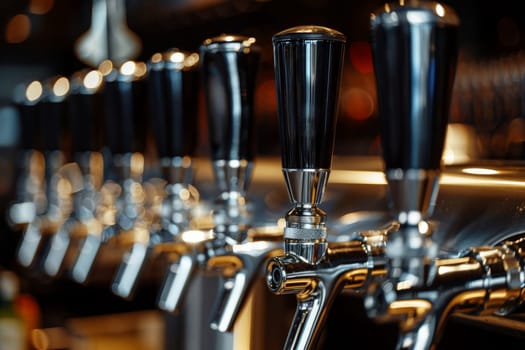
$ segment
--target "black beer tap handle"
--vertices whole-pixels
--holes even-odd
[[[193,156],[198,142],[198,109],[199,87],[199,54],[187,52],[176,49],[172,49],[162,53],[156,53],[149,59],[148,89],[150,100],[150,110],[152,114],[153,131],[158,154],[160,158],[169,158]]]
[[[44,150],[48,152],[59,151],[66,152],[65,137],[65,133],[68,123],[68,113],[67,102],[70,91],[70,83],[68,78],[61,76],[56,76],[45,81],[44,88],[44,97],[41,103],[40,123],[42,131],[43,145]]]
[[[202,80],[208,118],[212,160],[239,161],[243,160],[252,161],[254,157],[253,146],[253,120],[255,83],[260,57],[260,51],[253,38],[243,36],[223,34],[219,36],[205,40],[200,49]]]
[[[460,22],[454,11],[446,6],[435,2],[407,1],[403,5],[394,3],[385,6],[372,15],[371,24],[371,39],[378,95],[378,104],[381,123],[381,138],[386,169],[439,169],[444,145],[457,57],[457,28]]]
[[[148,97],[146,91],[146,85],[145,78],[147,74],[147,68],[144,62],[127,61],[119,67],[114,67],[110,61],[104,61],[99,68],[104,76],[104,88],[102,92],[105,112],[105,122],[104,127],[105,131],[104,140],[104,144],[108,147],[112,154],[122,154],[138,152],[143,154],[145,150],[147,131],[146,124]]]
[[[43,85],[38,79],[25,84],[20,84],[15,91],[13,98],[13,102],[18,114],[20,123],[20,132],[18,145],[20,149],[25,151],[30,150],[43,150],[41,136],[38,131],[40,127],[41,102],[43,95]]]
[[[102,73],[97,70],[89,70],[85,69],[74,73],[71,79],[71,91],[69,99],[70,112],[71,142],[72,153],[77,154],[85,152],[100,152],[102,148],[102,124],[104,117],[103,102],[101,92],[103,88],[104,82]]]
[[[298,26],[273,35],[275,73],[283,168],[288,169],[330,169],[334,142],[341,76],[345,43],[345,36],[341,33],[329,28],[317,26]]]

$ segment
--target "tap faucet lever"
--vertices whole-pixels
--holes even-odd
[[[343,58],[346,39],[343,34],[332,29],[318,26],[300,26],[285,30],[272,36],[273,46],[280,135],[282,146],[282,166],[289,197],[295,207],[287,213],[287,223],[284,235],[286,252],[295,254],[311,264],[321,260],[327,248],[326,241],[325,214],[319,207],[329,175],[334,144],[340,85],[342,77]]]
[[[377,87],[379,112],[381,123],[381,138],[386,176],[390,191],[391,205],[395,215],[401,226],[400,231],[392,233],[386,255],[392,259],[391,275],[399,277],[403,275],[417,284],[421,281],[423,263],[416,263],[426,257],[436,257],[438,245],[432,240],[430,227],[425,220],[429,217],[437,194],[438,184],[457,57],[457,28],[460,22],[454,11],[445,5],[433,2],[408,1],[401,4],[387,4],[371,15],[371,42]]]

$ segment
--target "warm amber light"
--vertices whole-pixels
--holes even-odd
[[[445,13],[445,8],[440,4],[436,4],[435,9],[436,14],[441,17],[444,17]]]
[[[105,76],[106,76],[111,73],[111,72],[113,69],[113,63],[109,60],[105,60],[100,63],[98,68],[101,73]]]
[[[343,110],[345,114],[349,117],[354,120],[358,120],[362,121],[367,119],[373,115],[375,108],[373,97],[368,92],[363,89],[359,88],[351,88],[343,94],[342,99]]]
[[[188,189],[184,188],[180,190],[179,195],[181,199],[181,200],[186,201],[190,199],[191,195],[190,191]]]
[[[199,62],[199,56],[197,53],[193,53],[185,58],[184,63],[185,67],[191,67],[195,65]]]
[[[39,15],[45,14],[51,10],[54,5],[54,0],[31,0],[29,6],[29,12]]]
[[[126,75],[133,75],[135,71],[136,67],[136,66],[135,62],[131,61],[127,61],[121,66],[120,70],[121,74]]]
[[[134,75],[138,78],[142,77],[143,76],[147,73],[147,65],[143,62],[136,62],[135,66],[135,70]]]
[[[418,224],[418,229],[421,234],[425,235],[429,233],[430,233],[430,228],[429,224],[425,221],[420,221]]]
[[[29,36],[31,28],[30,20],[28,16],[24,14],[18,14],[9,20],[6,26],[5,37],[6,42],[14,44],[15,43],[20,43],[26,40]]]
[[[26,99],[31,102],[33,102],[37,100],[42,96],[43,90],[42,84],[38,81],[33,81],[27,86],[26,91]]]
[[[62,197],[66,197],[72,193],[72,184],[67,179],[61,178],[60,178],[57,183],[57,191],[61,198]]]
[[[189,230],[182,232],[180,236],[182,241],[188,243],[198,243],[206,241],[212,239],[214,235],[213,236],[213,231]]]
[[[133,174],[142,174],[144,170],[144,157],[142,153],[136,152],[131,155],[130,165],[130,169]]]
[[[97,70],[93,70],[86,74],[86,75],[83,80],[83,83],[86,88],[90,89],[94,89],[98,88],[101,84],[103,80],[103,78],[101,72]]]
[[[174,63],[183,63],[185,58],[185,55],[181,52],[174,52],[169,56],[169,60]]]
[[[45,350],[49,349],[49,338],[47,334],[44,330],[40,329],[35,329],[31,331],[31,340],[32,344],[36,349],[41,350]]]
[[[494,169],[486,168],[466,168],[462,169],[462,171],[463,173],[475,175],[495,175],[499,173],[499,171]]]
[[[358,41],[349,46],[349,54],[350,60],[354,68],[359,72],[364,74],[373,72],[372,54],[370,44],[364,41]]]
[[[256,42],[256,39],[252,37],[248,38],[247,40],[243,41],[243,46],[250,46]]]
[[[153,54],[151,58],[151,62],[156,63],[158,63],[162,61],[162,54],[160,53],[156,53],[154,54]]]
[[[56,80],[53,86],[53,91],[54,95],[61,97],[66,95],[69,91],[70,87],[69,81],[68,79],[64,77],[60,77],[60,78]]]

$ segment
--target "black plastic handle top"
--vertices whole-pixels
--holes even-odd
[[[98,67],[104,76],[104,86],[103,91],[105,114],[105,136],[104,144],[108,147],[112,154],[121,154],[137,152],[143,153],[145,150],[147,131],[146,122],[148,98],[147,98],[145,78],[147,74],[147,68],[144,62],[127,61],[118,68],[113,66],[110,61],[105,61]]]
[[[21,150],[43,150],[42,141],[40,130],[40,125],[41,103],[44,91],[42,83],[37,80],[36,80],[18,85],[14,92],[13,103],[18,113],[20,124],[20,131],[18,145]]]
[[[81,70],[74,73],[71,78],[71,90],[69,98],[71,139],[71,143],[72,153],[89,152],[100,152],[102,148],[102,137],[104,113],[101,91],[104,85],[104,81],[102,73],[97,70]]]
[[[249,37],[223,34],[219,36],[205,40],[200,49],[201,61],[201,72],[208,119],[212,160],[253,160],[253,123],[255,84],[260,58],[260,49],[255,43],[255,39]]]
[[[273,36],[273,47],[275,75],[283,168],[290,169],[329,169],[331,165],[335,134],[346,39],[342,33],[329,28],[318,26],[297,26],[278,33]]]
[[[70,91],[70,83],[68,78],[61,76],[57,76],[49,79],[44,82],[44,94],[41,102],[40,117],[40,123],[42,135],[43,147],[44,151],[56,151],[58,150],[65,151],[64,139],[66,130],[68,125],[68,98]]]
[[[381,125],[381,136],[386,169],[439,169],[444,145],[457,57],[458,46],[457,39],[458,17],[450,7],[434,2],[408,1],[403,4],[388,4],[371,15],[371,40],[378,94],[378,102]]]
[[[170,158],[177,157],[192,156],[196,149],[198,141],[198,108],[199,86],[199,54],[187,52],[176,49],[172,49],[162,53],[155,53],[148,62],[149,73],[147,78],[153,129],[158,154],[160,158],[168,157]]]

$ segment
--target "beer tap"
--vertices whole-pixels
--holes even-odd
[[[62,132],[67,113],[66,108],[66,100],[69,93],[69,80],[64,77],[58,76],[46,80],[42,85],[36,81],[29,85],[27,89],[40,87],[41,96],[30,105],[26,104],[21,110],[23,123],[27,128],[27,123],[31,123],[27,118],[35,118],[32,122],[40,132],[39,137],[33,136],[40,140],[42,153],[45,166],[45,187],[43,195],[45,199],[45,207],[40,214],[34,217],[23,236],[18,249],[18,260],[24,267],[33,264],[39,249],[43,251],[45,256],[45,241],[55,233],[69,215],[72,209],[72,189],[66,174],[61,171],[65,161]],[[30,91],[26,89],[26,99]]]
[[[389,186],[391,209],[400,225],[399,229],[389,234],[386,247],[387,277],[381,286],[373,284],[373,288],[381,289],[387,298],[395,298],[395,285],[402,285],[407,289],[423,285],[427,261],[437,258],[438,246],[432,235],[432,224],[428,221],[437,194],[446,129],[457,55],[457,37],[458,17],[452,9],[441,4],[428,2],[408,2],[403,4],[387,4],[371,16],[371,32],[374,63],[378,92],[379,113],[381,118],[381,137],[386,178]],[[371,310],[381,307],[371,293],[366,300]]]
[[[143,186],[144,156],[146,133],[145,123],[146,93],[144,79],[147,73],[147,68],[144,62],[127,61],[119,67],[114,67],[111,61],[105,61],[100,64],[99,69],[104,85],[101,91],[101,102],[106,115],[104,128],[105,132],[103,144],[107,147],[105,170],[107,174],[101,193],[105,198],[96,209],[96,218],[101,225],[96,230],[88,231],[71,271],[73,279],[80,283],[85,283],[89,278],[97,256],[107,263],[105,267],[106,271],[118,265],[113,257],[122,255],[116,251],[126,252],[134,242],[148,240],[148,227],[151,219],[145,207],[145,195]],[[112,241],[117,244],[102,244]],[[101,249],[104,245],[108,249]]]
[[[96,211],[101,195],[101,190],[104,174],[104,160],[101,152],[102,140],[100,132],[102,119],[101,98],[100,92],[103,87],[103,76],[99,70],[83,69],[74,73],[70,79],[71,83],[68,101],[68,124],[70,128],[71,150],[72,162],[67,164],[63,170],[70,182],[73,199],[72,211],[53,236],[43,259],[43,269],[49,276],[56,276],[66,269],[70,269],[79,245],[85,244],[87,232],[100,234],[102,225],[98,219]]]
[[[136,241],[121,264],[112,284],[112,291],[123,298],[131,298],[136,287],[138,278],[148,263],[155,267],[155,261],[166,257],[174,251],[180,251],[181,242],[177,242],[177,237],[181,232],[194,226],[192,220],[198,215],[199,193],[196,187],[192,185],[193,175],[192,157],[197,145],[197,116],[199,84],[198,79],[199,54],[172,49],[162,53],[154,53],[148,63],[148,74],[147,81],[155,142],[161,169],[162,177],[166,182],[160,212],[155,215],[160,219],[160,228],[151,227],[148,241]]]
[[[38,131],[38,110],[43,91],[42,83],[35,80],[28,84],[22,84],[15,90],[14,103],[18,111],[21,128],[19,144],[21,161],[18,163],[20,176],[17,182],[16,199],[10,204],[8,219],[10,226],[17,230],[24,232],[20,241],[18,251],[18,259],[23,265],[28,266],[32,263],[33,258],[40,242],[40,235],[30,225],[37,216],[43,214],[46,208],[45,187],[45,165]]]
[[[207,260],[207,269],[220,275],[219,290],[211,311],[210,328],[223,333],[233,331],[240,312],[247,304],[248,294],[256,288],[256,279],[263,281],[264,265],[269,258],[282,252],[282,230],[277,226],[277,222],[268,221],[261,217],[254,218],[250,204],[246,195],[251,176],[254,159],[253,138],[255,85],[260,53],[255,39],[241,36],[222,35],[205,41],[201,48],[203,86],[206,102],[213,167],[217,186],[221,192],[215,203],[214,217],[216,241],[212,244],[227,244],[224,248],[215,249],[214,254]]]
[[[284,230],[284,255],[272,258],[267,265],[267,285],[274,294],[296,294],[297,306],[284,349],[312,349],[316,347],[329,310],[335,298],[343,288],[362,288],[373,275],[385,273],[382,256],[384,247],[383,231],[391,228],[364,233],[347,242],[327,242],[326,214],[320,207],[330,173],[345,44],[347,40],[342,33],[326,27],[306,25],[287,29],[273,36],[275,75],[284,178],[293,207],[286,215],[286,226]]]
[[[386,178],[389,185],[392,210],[401,227],[388,238],[387,253],[390,263],[389,273],[392,277],[413,285],[420,283],[424,259],[437,257],[437,243],[432,236],[432,228],[428,221],[438,192],[439,178],[457,55],[457,29],[459,21],[453,10],[439,3],[408,2],[402,5],[386,5],[382,11],[372,15],[371,26],[381,123],[381,137]]]
[[[256,274],[258,263],[248,262],[251,258],[258,259],[275,247],[273,242],[260,242],[259,251],[251,249],[252,257],[246,249],[255,236],[249,229],[253,223],[246,193],[253,165],[253,103],[255,82],[260,53],[254,38],[236,35],[222,35],[205,40],[200,49],[202,83],[203,87],[208,118],[212,165],[217,187],[220,193],[213,204],[211,228],[207,230],[189,231],[181,233],[181,240],[185,241],[189,248],[168,271],[159,299],[160,308],[173,312],[180,308],[192,278],[198,269],[206,273],[219,271],[223,277],[211,324],[212,328],[223,332],[230,331],[236,314],[240,307],[251,280]],[[241,246],[246,250],[243,255]],[[252,249],[258,246],[252,243]]]
[[[437,192],[444,143],[457,55],[457,29],[460,21],[452,8],[435,2],[409,1],[396,4],[388,3],[371,16],[371,29],[373,56],[378,92],[378,102],[381,121],[381,135],[386,178],[389,188],[391,208],[400,227],[386,234],[385,263],[387,273],[375,278],[365,294],[364,303],[369,315],[377,320],[399,320],[400,334],[396,349],[433,349],[437,344],[447,317],[454,312],[507,314],[521,304],[524,287],[523,236],[516,236],[492,246],[472,247],[460,252],[441,252],[439,248],[439,224],[430,220]]]

